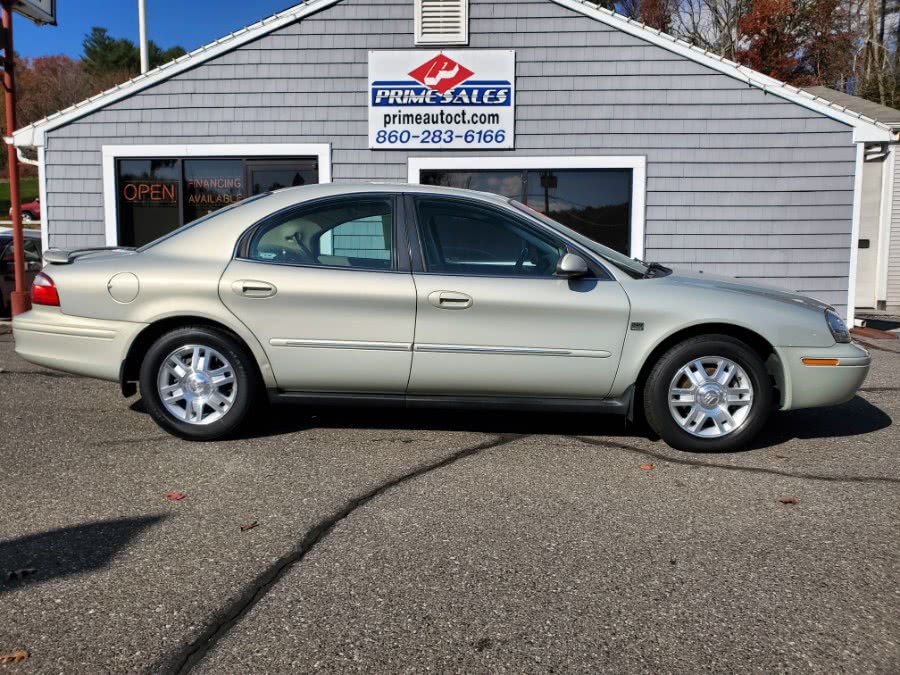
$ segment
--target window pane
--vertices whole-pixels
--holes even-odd
[[[631,169],[591,169],[587,170],[528,170],[527,175],[527,197],[526,204],[593,240],[628,255],[630,249]]]
[[[565,251],[564,245],[509,215],[497,210],[460,200],[423,198],[416,200],[418,217],[427,269],[431,272],[485,276],[552,276],[558,261]]]
[[[42,258],[40,248],[34,240],[26,238],[23,243],[24,257],[26,263],[36,262],[40,262]]]
[[[244,198],[244,180],[243,161],[238,159],[185,159],[184,164],[184,221],[189,222]]]
[[[300,186],[318,183],[318,169],[313,161],[299,161],[288,163],[273,163],[265,165],[250,165],[250,178],[252,194],[258,194],[283,188]]]
[[[255,234],[250,246],[250,258],[268,262],[370,269],[391,269],[393,256],[393,227],[392,200],[388,198],[343,200],[301,209],[263,228]]]
[[[129,246],[141,246],[175,229],[180,226],[179,201],[180,165],[178,159],[129,159],[119,161],[117,180],[119,244]]]
[[[524,175],[521,170],[473,171],[455,171],[432,170],[420,172],[420,180],[421,184],[468,189],[492,193],[518,200],[523,199],[523,185]]]

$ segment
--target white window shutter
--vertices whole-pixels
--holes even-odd
[[[444,44],[453,45],[468,44],[468,0],[414,0],[415,8],[415,44],[432,45]]]

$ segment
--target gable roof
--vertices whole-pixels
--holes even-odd
[[[804,88],[807,92],[829,101],[835,105],[845,109],[871,118],[895,130],[900,130],[900,110],[879,104],[872,101],[823,86]]]
[[[891,126],[812,92],[794,87],[643,24],[584,0],[548,0],[669,51],[673,52],[754,87],[817,112],[854,128],[854,141],[886,141],[895,138]],[[19,147],[43,146],[45,133],[125,98],[314,13],[336,4],[339,0],[309,0],[232,33],[148,72],[16,131],[13,136],[13,143]]]

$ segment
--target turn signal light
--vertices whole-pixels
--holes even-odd
[[[43,273],[39,273],[34,278],[31,289],[31,300],[33,305],[60,306],[60,302],[57,290],[53,281],[49,276]]]
[[[802,358],[802,364],[810,366],[836,366],[840,363],[839,359],[833,358]]]

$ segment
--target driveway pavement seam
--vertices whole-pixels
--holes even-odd
[[[487,450],[502,446],[527,436],[520,434],[503,434],[489,441],[459,450],[438,461],[416,467],[402,475],[380,483],[363,494],[350,500],[335,512],[321,520],[309,530],[295,549],[266,568],[241,594],[218,613],[199,637],[153,671],[178,675],[190,672],[203,658],[208,651],[221,639],[267,594],[289,569],[301,561],[343,520],[378,496],[393,488]]]
[[[840,483],[869,483],[900,484],[900,478],[896,478],[872,476],[851,476],[845,477],[813,474],[802,472],[792,472],[761,467],[745,466],[723,464],[670,456],[663,453],[637,447],[613,441],[602,441],[580,436],[574,437],[581,442],[593,446],[625,450],[659,460],[682,465],[760,474],[765,474],[807,480]]]

